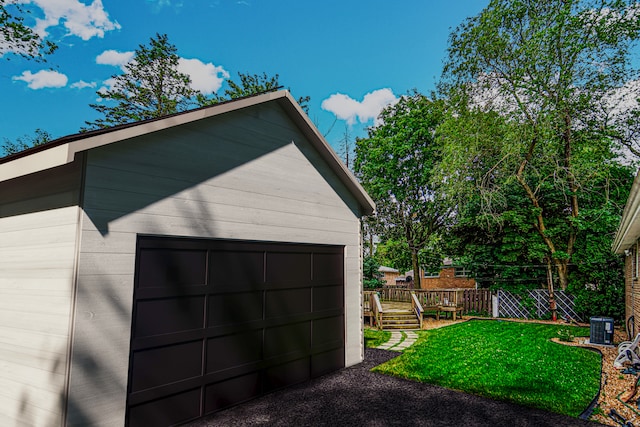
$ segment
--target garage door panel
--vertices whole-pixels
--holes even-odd
[[[328,253],[323,253],[315,252],[313,259],[313,280],[319,282],[325,282],[342,283],[344,268],[344,257],[342,254]]]
[[[201,389],[197,388],[184,392],[129,408],[129,427],[165,426],[174,425],[200,417],[200,401]]]
[[[264,382],[264,392],[272,391],[286,386],[303,382],[311,379],[310,362],[310,358],[307,357],[296,360],[280,365],[269,368],[265,371]]]
[[[303,322],[295,324],[287,324],[282,326],[265,329],[264,336],[264,358],[270,358],[278,355],[296,352],[308,352],[311,345],[311,322]]]
[[[277,317],[297,315],[311,312],[311,288],[307,287],[306,288],[277,290],[270,290],[265,293],[265,319]]]
[[[311,374],[313,378],[340,369],[344,367],[344,348],[338,348],[332,350],[312,355],[311,360]]]
[[[216,290],[228,288],[236,291],[261,289],[264,282],[264,252],[230,250],[225,251],[212,251],[211,256],[210,282]]]
[[[301,382],[344,366],[344,322],[343,247],[334,246],[227,241],[217,240],[139,237],[127,407],[127,425],[162,425],[181,423],[261,395],[266,392]]]
[[[281,284],[300,283],[300,287],[304,283],[309,283],[311,279],[311,253],[291,253],[285,252],[281,253],[275,252],[273,253],[267,253],[266,258],[267,262],[266,269],[266,280],[270,287],[277,286]]]
[[[191,330],[204,328],[204,318],[205,296],[195,296],[193,297],[182,297],[168,298],[156,300],[146,300],[138,301],[135,313],[135,320],[134,337],[139,338]]]
[[[137,285],[141,288],[176,288],[194,286],[203,286],[206,282],[207,260],[207,251],[201,250],[147,249],[142,249],[139,253],[138,259],[139,279]]]
[[[131,346],[131,352],[136,351],[169,346],[178,343],[189,342],[203,339],[206,334],[206,330],[200,329],[196,329],[188,331],[170,334],[158,335],[147,337],[133,339]]]
[[[344,333],[342,324],[344,324],[343,316],[336,316],[327,318],[317,319],[313,321],[313,325],[312,340],[314,348],[321,346],[329,342],[343,342],[343,337]]]
[[[209,339],[207,343],[207,361],[205,371],[207,374],[232,368],[259,361],[262,359],[262,330],[251,331],[218,337]]]
[[[263,319],[263,291],[256,291],[254,292],[244,292],[220,294],[211,295],[208,302],[208,326],[212,327],[256,321]]]
[[[134,352],[132,359],[131,391],[136,392],[173,383],[202,375],[202,341],[183,343],[175,345]]]
[[[344,306],[344,289],[342,285],[338,285],[334,286],[329,286],[313,287],[313,312],[336,309],[342,309]]]
[[[232,405],[246,401],[262,393],[262,387],[261,374],[254,372],[250,374],[233,378],[207,386],[205,390],[205,415]]]

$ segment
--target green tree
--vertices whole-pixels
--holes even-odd
[[[388,238],[383,241],[378,243],[376,247],[375,255],[381,264],[387,267],[395,268],[402,272],[405,272],[412,269],[412,264],[411,253],[407,249],[407,245],[403,238],[401,241]]]
[[[189,76],[178,71],[179,58],[176,47],[169,43],[167,35],[158,34],[150,39],[149,45],[140,45],[135,51],[133,60],[124,66],[124,74],[111,76],[114,82],[112,88],[98,94],[105,103],[93,104],[89,105],[104,116],[92,122],[86,122],[90,129],[111,127],[116,125],[160,117],[186,110],[196,105],[196,99],[201,93],[191,88],[191,80]]]
[[[279,81],[279,73],[269,77],[265,72],[261,75],[255,74],[242,73],[238,72],[239,81],[235,81],[229,78],[226,82],[227,86],[222,95],[214,94],[212,96],[198,95],[198,103],[202,106],[210,105],[235,99],[254,95],[267,92],[279,90],[283,87]],[[308,103],[311,97],[307,96],[298,98],[298,102],[305,112],[308,112]]]
[[[442,88],[457,105],[447,132],[445,163],[449,168],[445,179],[461,183],[481,193],[483,212],[494,214],[506,210],[508,200],[504,193],[513,183],[519,187],[521,197],[528,201],[528,211],[525,216],[546,248],[546,257],[555,268],[560,287],[566,290],[569,279],[569,266],[587,226],[581,207],[586,193],[603,181],[613,160],[613,140],[609,135],[612,123],[607,120],[608,98],[636,75],[630,63],[630,50],[637,40],[640,28],[637,3],[614,0],[593,1],[567,0],[533,1],[492,0],[481,14],[466,21],[450,36],[449,56],[444,69]],[[478,135],[477,129],[490,128],[493,132]],[[466,174],[469,168],[477,168],[481,173]]]
[[[382,279],[382,274],[378,270],[380,265],[376,258],[371,256],[365,256],[363,260],[363,289],[374,289],[382,287],[386,283]]]
[[[41,129],[36,129],[34,136],[26,135],[17,138],[14,142],[6,138],[5,137],[3,142],[0,146],[4,152],[4,156],[6,156],[17,153],[26,149],[49,142],[52,138],[49,133]]]
[[[625,166],[611,165],[607,179],[589,191],[584,199],[579,226],[584,237],[576,242],[576,247],[572,262],[568,289],[575,297],[576,310],[586,319],[590,316],[599,315],[611,316],[618,320],[624,320],[625,309],[624,298],[624,258],[611,253],[612,242],[620,222],[620,215],[626,202],[636,170]]]
[[[30,60],[45,61],[45,56],[54,52],[57,48],[56,44],[48,40],[44,40],[29,27],[24,23],[26,12],[21,4],[5,0],[0,0],[0,57],[8,53],[13,53]]]
[[[376,216],[380,234],[383,240],[394,240],[403,242],[415,272],[420,270],[419,255],[437,240],[436,236],[445,226],[451,215],[450,206],[441,189],[440,183],[432,179],[434,170],[440,159],[440,147],[436,133],[443,116],[443,103],[420,94],[414,93],[400,98],[397,104],[386,108],[381,114],[381,125],[369,129],[367,138],[356,140],[354,170],[364,187],[375,201],[377,208]],[[420,287],[420,274],[416,274],[415,286]]]

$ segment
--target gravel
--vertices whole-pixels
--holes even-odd
[[[230,426],[387,426],[477,426],[508,427],[524,426],[539,427],[550,426],[559,427],[596,426],[600,424],[539,410],[462,393],[435,386],[391,377],[371,372],[371,368],[395,357],[398,353],[383,350],[367,349],[363,363],[326,375],[308,382],[284,389],[247,402],[185,425],[189,427]]]

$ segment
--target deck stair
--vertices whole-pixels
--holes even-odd
[[[410,303],[393,302],[383,302],[382,325],[383,330],[399,329],[404,330],[415,330],[420,329],[420,323],[415,313],[412,311]]]

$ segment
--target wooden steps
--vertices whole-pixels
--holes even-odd
[[[420,329],[420,322],[416,315],[411,308],[411,304],[392,302],[394,303],[387,302],[383,302],[383,312],[381,321],[383,330],[391,330],[395,329],[406,330],[415,330]]]

